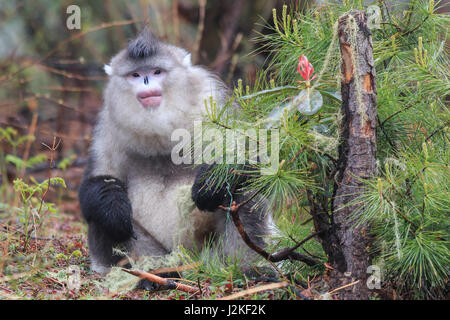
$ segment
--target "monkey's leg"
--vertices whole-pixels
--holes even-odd
[[[164,248],[153,236],[142,227],[140,226],[138,222],[134,221],[133,224],[134,229],[138,238],[130,241],[131,255],[132,258],[137,260],[140,256],[155,257],[161,257],[163,260],[165,255],[169,254],[169,251]],[[168,287],[157,284],[145,279],[141,279],[137,285],[138,289],[146,290],[152,292],[165,289]],[[175,272],[170,273],[166,273],[158,274],[157,275],[164,278],[178,278],[179,274]],[[124,267],[131,268],[133,265],[129,264]]]
[[[96,176],[84,180],[79,191],[79,199],[82,212],[89,225],[88,238],[91,258],[93,263],[93,270],[103,273],[108,270],[110,266],[116,262],[114,258],[112,248],[116,245],[127,242],[131,237],[135,237],[132,224],[132,211],[131,204],[128,198],[125,184],[118,179],[111,176]]]
[[[88,229],[88,242],[91,261],[91,266],[92,270],[101,274],[105,274],[109,272],[112,265],[116,264],[119,260],[123,258],[122,256],[116,255],[113,252],[113,248],[116,244],[104,231],[101,226],[94,223],[90,223]]]
[[[165,285],[163,285],[150,281],[146,279],[141,279],[143,280],[140,280],[136,287],[140,289],[148,291],[153,292],[169,289],[169,286]],[[158,276],[164,278],[177,279],[182,277],[179,276],[181,275],[176,272],[168,272],[170,273],[165,273],[155,274]]]
[[[242,265],[249,266],[255,263],[262,258],[245,243],[235,225],[231,216],[227,216],[225,211],[221,210],[223,222],[218,222],[216,232],[224,239],[223,244],[219,244],[222,248],[224,256],[236,257],[242,261]],[[264,238],[269,232],[267,217],[256,210],[254,211],[250,210],[246,204],[239,209],[239,216],[243,227],[253,243],[262,248],[266,246]]]
[[[170,253],[164,248],[154,237],[136,222],[134,220],[133,227],[138,238],[131,241],[132,252],[132,256],[136,258],[136,259],[140,256],[163,256]]]
[[[265,247],[263,236],[268,234],[268,223],[270,219],[270,215],[263,212],[267,209],[256,209],[252,208],[255,204],[255,199],[248,201],[252,194],[239,194],[233,193],[233,190],[240,188],[247,178],[239,177],[230,181],[232,183],[227,190],[225,186],[216,187],[210,177],[214,165],[204,165],[199,166],[192,190],[192,199],[200,210],[212,211],[217,217],[215,231],[219,236],[220,241],[219,248],[226,256],[235,256],[239,254],[244,255],[242,262],[249,265],[251,260],[258,255],[250,249],[245,243],[236,228],[231,218],[227,218],[227,214],[222,210],[218,209],[219,205],[227,207],[234,201],[238,204],[242,202],[249,201],[239,209],[239,216],[246,231],[254,243],[261,247]]]
[[[244,242],[231,217],[227,217],[225,221],[219,224],[221,237],[225,240],[219,243],[219,249],[223,252],[224,256],[230,257],[238,261],[244,274],[250,279],[257,279],[266,277],[273,278],[277,277],[276,269],[256,252],[253,250]],[[254,210],[251,205],[247,204],[241,207],[238,214],[243,227],[253,243],[262,248],[266,248],[266,237],[273,232],[274,226],[271,216],[263,211],[266,211],[262,208]],[[235,195],[236,202],[241,203],[246,198],[241,195]],[[227,213],[221,210],[222,217]]]

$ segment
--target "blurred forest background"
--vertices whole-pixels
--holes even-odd
[[[325,5],[328,1],[290,0],[238,0],[218,1],[196,0],[150,0],[128,1],[117,0],[97,1],[79,0],[76,4],[81,8],[81,30],[69,30],[65,24],[69,15],[66,11],[73,1],[14,1],[0,0],[0,128],[13,128],[15,137],[34,136],[34,141],[24,139],[15,147],[6,139],[0,140],[0,149],[3,154],[17,155],[16,164],[10,156],[10,163],[2,165],[0,181],[4,186],[18,175],[33,174],[40,182],[48,175],[50,152],[49,147],[55,136],[62,141],[53,153],[52,175],[63,177],[68,187],[64,194],[59,194],[59,205],[62,195],[67,200],[75,200],[90,142],[91,129],[102,104],[102,90],[107,79],[102,66],[147,24],[160,39],[183,47],[192,52],[194,62],[208,67],[220,75],[225,82],[232,87],[240,77],[249,86],[254,82],[257,70],[267,67],[266,53],[260,51],[261,44],[252,41],[258,34],[271,33],[265,27],[272,24],[272,8],[280,10],[284,4],[301,10],[313,5]],[[65,203],[65,211],[79,213],[76,201]],[[447,10],[446,1],[440,1],[441,7]],[[34,158],[27,164],[31,157],[41,154],[47,155]],[[17,164],[20,157],[24,163]]]
[[[17,156],[16,163],[3,164],[2,179],[4,186],[18,176],[31,174],[40,182],[48,176],[50,153],[53,153],[52,176],[63,177],[68,185],[63,195],[59,192],[58,204],[63,205],[63,211],[79,214],[77,201],[60,201],[65,200],[76,200],[76,191],[80,181],[90,142],[91,129],[102,104],[102,89],[107,79],[102,66],[147,24],[161,39],[183,47],[192,52],[193,60],[214,70],[231,86],[239,77],[249,84],[253,81],[256,71],[266,63],[265,56],[251,54],[257,49],[251,39],[259,33],[264,32],[265,21],[271,23],[273,7],[280,9],[284,3],[297,7],[307,6],[309,1],[254,0],[208,1],[204,0],[76,1],[81,10],[81,30],[69,30],[66,26],[66,19],[70,16],[65,10],[73,3],[69,1],[11,1],[1,0],[0,8],[0,127],[4,129],[8,127],[15,129],[14,137],[35,136],[34,141],[24,139],[15,149],[7,140],[0,141],[0,148],[3,153]],[[51,152],[46,146],[51,146],[54,137],[62,140],[55,152]],[[50,197],[55,194],[50,192],[48,200],[55,200]],[[33,157],[40,153],[47,156]]]

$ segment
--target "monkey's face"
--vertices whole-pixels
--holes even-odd
[[[201,119],[205,111],[205,100],[211,96],[221,98],[223,92],[222,83],[208,71],[198,66],[192,66],[189,52],[181,48],[160,42],[149,33],[144,32],[125,49],[118,53],[105,68],[106,73],[110,76],[104,95],[105,114],[113,123],[115,129],[122,133],[118,136],[124,138],[126,147],[144,155],[160,154],[164,153],[170,154],[172,146],[176,144],[171,138],[174,131],[181,128],[191,130],[195,121]]]
[[[167,74],[167,72],[161,68],[145,68],[145,67],[136,70],[127,75],[126,78],[127,82],[131,85],[131,89],[137,100],[142,106],[144,108],[148,108],[153,109],[157,108],[161,105],[163,98],[163,82]]]

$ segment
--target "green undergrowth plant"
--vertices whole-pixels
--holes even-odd
[[[0,143],[4,143],[10,151],[8,152],[4,149],[0,147],[0,173],[2,178],[2,182],[0,188],[0,193],[2,196],[4,204],[9,200],[12,195],[8,191],[8,175],[7,166],[10,165],[14,166],[15,172],[16,174],[20,174],[24,169],[31,168],[48,160],[45,154],[38,154],[25,159],[19,155],[18,148],[27,143],[31,144],[36,138],[32,135],[20,135],[18,131],[12,127],[0,128]]]
[[[2,184],[1,188],[2,198],[0,202],[3,209],[0,213],[0,218],[7,220],[13,225],[20,227],[20,231],[24,238],[24,248],[26,248],[32,235],[37,236],[37,231],[41,226],[44,220],[43,216],[48,213],[55,213],[55,208],[53,203],[48,202],[44,199],[51,186],[59,186],[66,188],[64,179],[57,177],[51,177],[39,183],[33,176],[27,176],[25,169],[32,168],[36,165],[47,161],[47,156],[44,154],[39,154],[32,156],[20,156],[18,148],[27,143],[29,144],[24,147],[29,149],[32,143],[36,138],[32,135],[25,135],[21,136],[18,131],[10,127],[4,129],[0,127],[0,141],[10,147],[6,149],[0,148],[0,162],[2,177]],[[12,182],[13,189],[9,188],[8,173],[7,169],[8,165],[13,166],[15,170],[13,171],[16,177]]]
[[[59,185],[65,188],[66,187],[65,182],[62,178],[54,177],[55,178],[50,178],[40,183],[31,178],[31,184],[26,183],[21,179],[17,179],[13,182],[15,191],[20,195],[21,205],[16,208],[12,208],[16,213],[23,230],[22,230],[24,237],[24,247],[26,248],[30,239],[33,234],[37,235],[37,231],[42,225],[44,221],[43,216],[47,213],[55,213],[56,211],[53,203],[49,203],[43,200],[51,185]]]
[[[46,200],[49,192],[59,188],[67,188],[64,179],[59,177],[51,177],[38,181],[25,170],[47,161],[47,155],[41,154],[28,156],[28,152],[35,138],[31,135],[21,136],[17,130],[8,127],[0,130],[0,140],[2,144],[0,150],[0,165],[2,177],[2,185],[0,189],[0,226],[1,230],[0,239],[2,246],[0,258],[0,266],[3,276],[0,281],[7,283],[8,287],[13,289],[14,295],[25,296],[29,295],[21,290],[22,285],[28,282],[38,285],[44,278],[50,274],[46,272],[47,268],[58,267],[58,260],[54,252],[54,245],[58,244],[55,233],[48,233],[50,215],[52,219],[58,214],[56,205]],[[59,254],[73,257],[78,254],[66,252]],[[52,153],[57,149],[55,144],[49,148]],[[57,251],[65,250],[64,246],[58,246]],[[8,176],[16,177],[9,181]],[[21,156],[23,150],[27,150]]]

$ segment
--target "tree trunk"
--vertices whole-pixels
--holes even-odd
[[[337,236],[344,259],[334,265],[334,286],[347,284],[359,280],[357,284],[338,291],[337,295],[342,299],[368,299],[370,295],[366,283],[368,276],[367,269],[370,264],[370,257],[368,251],[370,243],[367,225],[354,225],[358,220],[357,215],[364,214],[364,204],[348,205],[364,190],[363,179],[374,175],[376,168],[376,125],[377,121],[376,102],[375,72],[371,34],[366,25],[367,21],[364,11],[355,11],[347,14],[339,19],[338,33],[342,58],[342,71],[341,90],[343,103],[341,110],[343,118],[342,125],[342,141],[339,148],[338,171],[336,177],[334,195],[332,205],[332,224]]]

